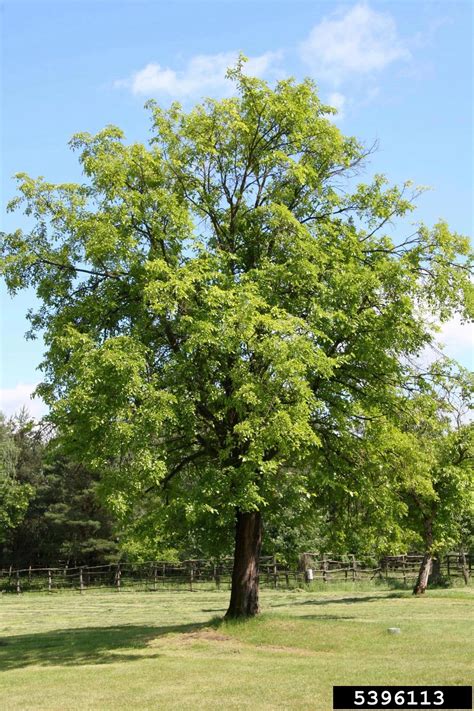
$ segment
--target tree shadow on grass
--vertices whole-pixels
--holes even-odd
[[[391,592],[385,595],[375,596],[371,594],[365,596],[332,598],[313,599],[302,601],[297,600],[290,602],[285,602],[281,604],[272,604],[272,608],[277,607],[298,606],[312,605],[323,606],[338,604],[352,604],[381,601],[389,599],[407,599],[406,591],[404,592]]]
[[[103,627],[89,627],[57,630],[27,635],[22,635],[0,638],[0,671],[22,668],[32,665],[48,666],[53,665],[67,666],[92,664],[91,665],[136,661],[144,658],[140,651],[146,648],[151,640],[173,633],[185,633],[211,626],[218,626],[217,619],[203,623],[164,626],[126,625]],[[161,656],[159,653],[147,654],[147,658]]]
[[[317,605],[346,604],[353,604],[371,602],[379,602],[388,599],[402,599],[407,597],[405,593],[394,592],[381,596],[374,596],[372,595],[356,597],[345,597],[332,599],[314,600],[309,600],[299,603],[302,605]]]

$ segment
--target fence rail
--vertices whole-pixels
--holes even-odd
[[[138,564],[122,563],[88,566],[56,566],[0,569],[0,591],[21,593],[31,591],[43,591],[52,592],[63,589],[79,590],[83,594],[87,589],[110,588],[118,591],[136,589],[152,591],[167,590],[188,590],[230,588],[232,572],[232,559],[226,558],[218,561],[208,560],[190,560],[177,563],[157,561]],[[263,587],[295,588],[317,580],[326,583],[342,581],[353,582],[376,579],[402,581],[407,584],[415,581],[423,555],[386,556],[375,565],[369,565],[353,556],[336,559],[314,553],[304,553],[301,557],[299,568],[290,569],[278,563],[275,557],[261,557],[260,562],[260,582]],[[462,577],[467,584],[472,570],[472,554],[447,554],[440,561],[440,573],[447,578]]]

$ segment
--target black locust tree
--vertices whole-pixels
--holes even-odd
[[[19,174],[19,193],[10,206],[23,207],[35,226],[3,236],[2,268],[11,292],[34,285],[42,306],[30,316],[33,330],[43,330],[47,349],[42,366],[44,379],[39,391],[51,408],[50,417],[75,455],[103,473],[102,493],[123,521],[143,517],[151,529],[172,531],[175,522],[219,532],[235,526],[235,550],[229,618],[250,616],[258,613],[258,562],[266,511],[285,519],[285,507],[310,499],[318,485],[313,466],[329,433],[354,426],[367,409],[389,408],[394,388],[402,388],[415,377],[403,356],[417,354],[431,338],[422,308],[445,319],[463,304],[469,284],[466,269],[467,242],[441,222],[430,229],[419,224],[403,239],[390,237],[392,220],[412,212],[415,193],[410,186],[390,187],[381,175],[368,184],[356,184],[355,176],[368,152],[353,138],[343,136],[331,120],[332,109],[322,104],[312,82],[279,81],[275,87],[245,75],[243,62],[228,73],[237,88],[235,97],[205,101],[186,114],[177,103],[166,110],[151,102],[152,136],[149,145],[127,145],[119,128],[108,127],[96,135],[77,134],[71,144],[79,153],[85,176],[83,184],[54,184]]]

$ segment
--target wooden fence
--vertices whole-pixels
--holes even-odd
[[[302,558],[302,567],[307,571],[312,570],[312,580],[321,580],[325,582],[346,580],[355,582],[359,580],[375,579],[396,580],[408,584],[414,581],[418,574],[423,555],[417,554],[390,556],[385,556],[375,566],[359,560],[353,555],[349,555],[342,559],[335,560],[325,555],[320,556],[315,553],[303,553]],[[446,578],[462,577],[466,583],[471,575],[473,554],[461,553],[451,553],[442,557],[439,562],[439,573]]]
[[[190,560],[177,563],[162,561],[137,564],[125,563],[91,566],[60,566],[40,568],[31,567],[18,569],[12,567],[0,570],[0,591],[20,593],[30,591],[43,591],[52,592],[63,589],[77,590],[82,593],[88,589],[143,590],[151,591],[168,590],[188,590],[230,588],[233,559],[227,558],[219,561],[205,560]],[[356,582],[366,580],[396,581],[411,585],[417,577],[422,555],[385,556],[375,565],[357,559],[353,554],[340,559],[314,553],[305,553],[301,556],[299,568],[290,569],[278,563],[275,557],[262,557],[260,561],[260,584],[264,587],[294,588],[310,584],[315,580],[325,583],[340,582]],[[468,583],[472,568],[472,555],[462,553],[445,555],[440,562],[440,573],[447,578],[461,577]]]

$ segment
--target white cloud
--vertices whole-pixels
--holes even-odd
[[[410,45],[414,48],[423,48],[427,46],[433,46],[435,42],[439,29],[445,26],[453,24],[453,18],[446,16],[434,17],[424,28],[422,32],[418,32],[413,35],[410,40]]]
[[[326,79],[338,84],[351,75],[358,74],[367,75],[381,70],[397,60],[408,60],[411,55],[404,43],[399,37],[394,19],[388,12],[373,10],[365,3],[357,3],[343,15],[340,10],[325,18],[312,29],[308,37],[300,46],[301,59],[310,66],[316,77]]]
[[[432,345],[426,347],[418,359],[421,366],[427,366],[434,362],[442,355],[444,355],[457,361],[466,368],[472,370],[474,365],[474,327],[472,323],[462,322],[460,316],[456,315],[446,322],[441,323],[434,316],[430,318],[425,313],[425,321],[434,337],[434,341]]]
[[[440,331],[437,338],[438,342],[443,346],[443,350],[446,355],[460,361],[467,367],[472,367],[474,358],[474,328],[472,323],[462,323],[459,316],[456,316],[451,319],[440,326]]]
[[[185,68],[179,71],[154,63],[150,63],[127,79],[116,81],[114,86],[129,88],[135,94],[153,95],[158,94],[167,94],[171,96],[180,97],[210,92],[229,93],[231,86],[225,75],[228,68],[236,65],[238,58],[238,52],[225,52],[212,55],[197,55],[191,58]],[[267,52],[261,55],[249,58],[244,67],[245,73],[252,76],[262,76],[273,70],[282,56],[282,52]]]
[[[327,103],[331,106],[336,109],[338,113],[334,116],[334,120],[342,120],[344,117],[344,107],[346,103],[346,97],[339,92],[334,92],[329,95]]]
[[[24,407],[28,410],[29,414],[36,419],[40,419],[47,412],[47,408],[45,404],[39,397],[31,398],[33,392],[38,384],[30,384],[20,383],[12,388],[4,388],[0,389],[0,411],[8,417],[17,413]]]

